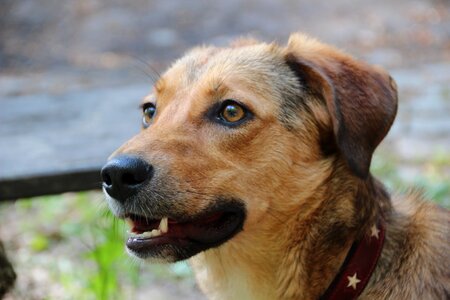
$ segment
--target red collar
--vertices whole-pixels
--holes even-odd
[[[377,225],[373,225],[363,239],[354,243],[351,248],[338,274],[320,300],[349,300],[356,299],[362,292],[366,286],[374,270],[383,247],[385,235],[385,225],[380,221]]]

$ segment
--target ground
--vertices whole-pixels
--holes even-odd
[[[238,36],[251,35],[264,40],[285,42],[290,32],[302,31],[341,48],[361,59],[381,65],[390,71],[399,86],[399,112],[395,125],[374,158],[372,170],[393,189],[405,190],[412,185],[423,187],[429,196],[445,206],[450,206],[450,7],[449,1],[382,0],[286,1],[255,0],[247,1],[173,1],[39,0],[5,0],[0,3],[0,98],[13,95],[57,94],[75,91],[150,83],[147,73],[161,70],[190,47],[200,44],[224,45]],[[113,229],[111,219],[103,217],[104,206],[102,194],[94,192],[47,197],[0,205],[0,235],[19,275],[17,287],[6,299],[180,299],[202,299],[186,264],[177,264],[170,267],[142,265],[125,256],[122,241],[123,228],[119,222]]]

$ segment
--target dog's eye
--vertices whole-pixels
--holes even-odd
[[[226,100],[222,105],[220,110],[219,113],[219,119],[227,123],[231,124],[236,123],[244,119],[247,115],[247,110],[242,106],[238,103],[232,100]]]
[[[150,124],[156,112],[156,108],[154,104],[152,103],[147,103],[143,105],[143,124],[144,128],[147,128]]]

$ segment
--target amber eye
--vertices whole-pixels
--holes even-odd
[[[146,103],[143,107],[143,124],[144,128],[148,127],[152,121],[156,112],[156,108],[154,104],[150,103]]]
[[[246,117],[246,110],[239,104],[231,100],[226,100],[220,111],[220,115],[219,117],[226,122],[231,123],[235,123],[239,121],[240,121]]]

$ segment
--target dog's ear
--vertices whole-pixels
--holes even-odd
[[[299,35],[293,35],[290,39],[286,49],[285,58],[289,66],[299,78],[300,82],[308,91],[324,100],[332,122],[334,136],[337,147],[353,173],[363,179],[368,176],[372,155],[375,149],[389,131],[395,117],[397,109],[397,91],[395,82],[385,71],[356,60],[330,47]]]

